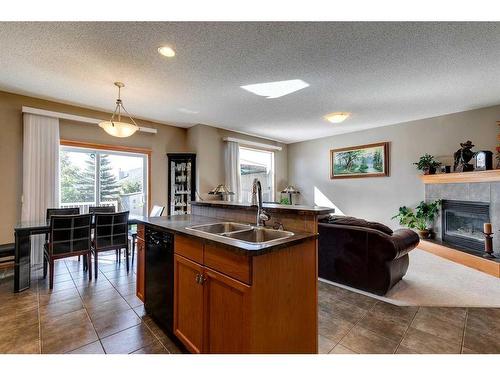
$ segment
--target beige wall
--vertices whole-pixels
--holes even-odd
[[[108,118],[109,114],[92,110],[4,92],[0,92],[0,154],[2,177],[0,181],[0,206],[1,210],[0,223],[0,243],[13,242],[13,227],[20,218],[21,208],[22,180],[22,106],[28,106],[55,111],[96,118]],[[167,175],[166,152],[185,152],[186,129],[144,121],[138,121],[142,125],[155,128],[159,131],[156,135],[144,133],[137,133],[132,137],[123,139],[110,136],[97,126],[93,125],[61,120],[60,125],[60,135],[62,139],[66,139],[103,144],[139,147],[152,150],[151,163],[152,174],[151,183],[151,200],[153,204],[166,205],[167,195]]]
[[[197,152],[198,190],[204,197],[208,197],[207,192],[218,184],[224,182],[223,145],[222,137],[230,136],[275,145],[279,143],[199,124],[189,129],[185,129],[143,120],[137,121],[142,125],[158,129],[157,135],[139,132],[128,138],[118,138],[110,136],[101,129],[94,125],[65,120],[60,120],[60,135],[61,139],[102,144],[146,148],[152,150],[151,163],[152,174],[151,183],[151,204],[167,205],[167,173],[166,152]],[[13,227],[20,218],[21,210],[22,180],[22,106],[27,106],[54,111],[95,118],[108,118],[110,114],[94,110],[0,91],[0,154],[2,177],[0,181],[0,206],[2,214],[0,218],[0,244],[13,242]],[[284,150],[275,153],[276,185],[277,190],[283,189],[287,182],[287,146],[280,144]]]
[[[282,147],[282,151],[275,151],[275,190],[279,193],[286,185],[288,180],[287,159],[287,145],[272,141],[200,124],[188,129],[187,134],[187,146],[188,150],[197,154],[197,188],[199,193],[203,199],[214,199],[206,193],[219,184],[225,182],[224,161],[224,144],[223,137],[234,137],[246,140],[280,146]],[[276,199],[279,200],[280,195],[276,192]]]
[[[414,205],[424,198],[424,186],[418,176],[418,172],[413,164],[424,152],[437,156],[451,156],[459,147],[459,143],[470,139],[476,145],[475,150],[494,150],[497,143],[497,136],[499,129],[495,122],[500,119],[500,106],[486,108],[415,121],[352,133],[292,144],[288,146],[288,179],[302,190],[302,203],[313,204],[315,187],[346,214],[380,222],[396,227],[399,225],[390,219],[401,205]],[[330,180],[329,175],[329,153],[330,149],[373,143],[383,141],[391,142],[390,177]]]

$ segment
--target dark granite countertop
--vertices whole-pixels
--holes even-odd
[[[323,215],[336,212],[334,208],[323,207],[319,206],[293,205],[287,205],[264,203],[263,208],[271,213],[273,212],[294,213],[300,215]],[[223,207],[229,209],[242,209],[255,210],[258,208],[247,203],[228,202],[226,201],[208,200],[203,201],[192,201],[191,205],[197,206],[216,207]]]
[[[159,229],[163,229],[174,233],[178,233],[201,239],[208,242],[211,242],[242,254],[252,256],[261,255],[281,248],[288,247],[312,238],[316,238],[318,234],[294,232],[293,236],[277,240],[270,243],[251,243],[208,233],[196,232],[187,228],[195,225],[217,223],[228,221],[210,217],[194,215],[176,215],[174,216],[152,217],[146,217],[134,216],[134,221],[148,225]]]

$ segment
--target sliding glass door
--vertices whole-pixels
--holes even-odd
[[[133,153],[65,146],[61,146],[60,151],[60,207],[80,207],[80,213],[88,212],[88,206],[112,205],[119,211],[128,211],[132,214],[139,215],[147,215],[148,187],[147,175],[148,161],[147,155]]]

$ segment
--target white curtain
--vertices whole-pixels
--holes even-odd
[[[59,119],[29,114],[24,114],[23,119],[23,193],[21,221],[45,221],[47,208],[59,207]],[[32,236],[31,259],[32,265],[43,263],[43,246],[44,236]]]
[[[230,200],[237,202],[241,202],[241,191],[240,166],[239,149],[239,145],[237,142],[227,141],[225,148],[225,183],[229,190],[235,193],[235,196],[230,196]]]

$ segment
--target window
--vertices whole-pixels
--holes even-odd
[[[239,151],[241,175],[241,182],[242,202],[247,203],[251,202],[252,198],[252,193],[253,181],[256,177],[260,181],[262,188],[263,202],[274,202],[274,153],[272,152],[249,148],[240,146]]]
[[[147,192],[148,158],[146,154],[66,146],[60,146],[60,207],[80,207],[80,213],[88,212],[88,206],[111,205],[115,206],[117,211],[128,211],[132,214],[139,215],[147,215]]]

